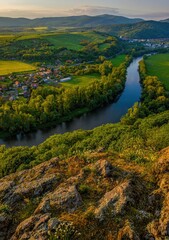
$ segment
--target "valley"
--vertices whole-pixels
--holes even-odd
[[[0,240],[126,240],[167,240],[169,236],[169,190],[168,186],[169,178],[169,47],[169,26],[168,19],[161,21],[151,21],[140,18],[130,18],[105,14],[97,16],[47,17],[34,19],[1,17],[0,22]]]

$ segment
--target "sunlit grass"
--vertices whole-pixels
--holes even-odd
[[[169,90],[169,54],[157,54],[149,57],[145,60],[147,70],[147,74],[153,76],[157,76],[161,81],[163,83],[167,90]]]
[[[25,63],[18,61],[0,61],[0,75],[5,75],[13,73],[16,73],[23,72],[36,70],[36,67],[30,64]]]

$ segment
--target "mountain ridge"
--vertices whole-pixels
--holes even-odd
[[[25,18],[16,18],[4,17],[0,17],[0,27],[34,27],[38,26],[57,27],[88,27],[101,25],[116,24],[123,24],[139,22],[144,21],[143,19],[137,18],[129,18],[121,16],[109,15],[106,14],[102,15],[92,16],[84,15],[78,16],[58,17],[47,17],[31,19]]]
[[[97,30],[101,32],[105,32],[112,35],[120,37],[120,36],[128,38],[146,39],[165,38],[169,38],[169,22],[164,22],[149,20],[150,21],[146,21],[130,24],[126,24],[112,25],[101,27],[96,27],[96,31]]]

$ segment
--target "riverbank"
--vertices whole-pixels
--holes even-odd
[[[76,112],[77,115],[71,120],[67,122],[63,122],[55,127],[51,129],[41,130],[43,129],[37,131],[33,133],[24,134],[20,134],[15,137],[7,140],[0,140],[0,144],[4,144],[8,147],[17,146],[30,146],[37,145],[43,142],[49,137],[54,134],[69,132],[79,129],[92,129],[98,126],[109,123],[115,123],[119,122],[122,116],[126,114],[129,108],[132,107],[135,102],[139,101],[141,94],[140,77],[138,71],[138,67],[139,61],[143,58],[141,57],[134,60],[129,66],[127,70],[127,74],[125,86],[124,90],[119,97],[116,102],[109,104],[105,105],[102,107],[90,112],[85,108],[85,112]]]

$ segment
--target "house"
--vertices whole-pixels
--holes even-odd
[[[60,79],[60,82],[64,82],[72,80],[71,79],[71,77],[67,77],[67,78]]]
[[[27,91],[28,90],[28,86],[24,85],[23,87],[22,85],[22,90],[25,91]]]
[[[17,87],[21,87],[21,83],[19,81],[15,81],[15,86]]]

